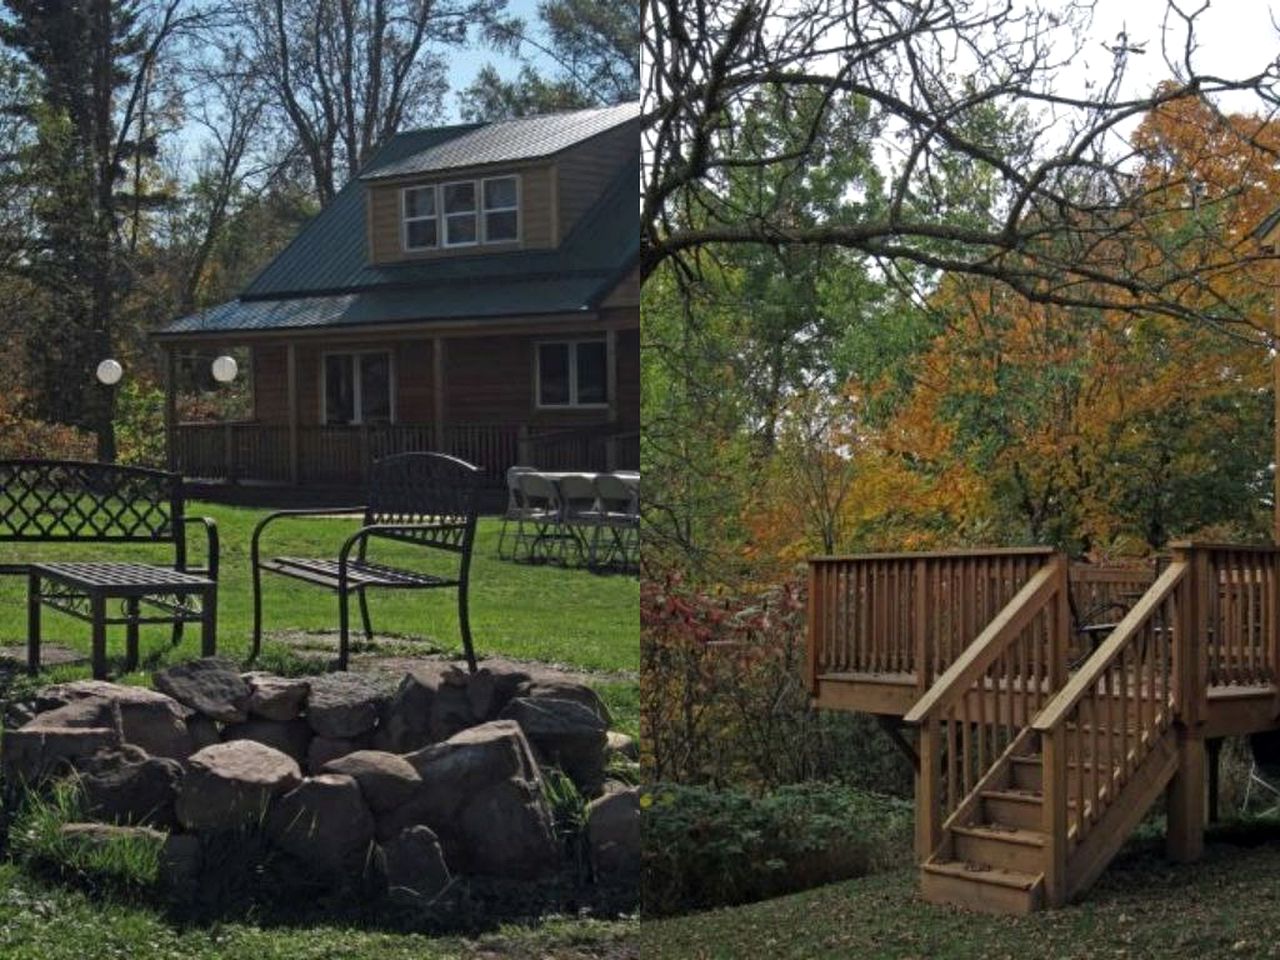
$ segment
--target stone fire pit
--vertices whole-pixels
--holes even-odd
[[[242,672],[230,661],[208,657],[158,671],[153,690],[89,680],[51,686],[37,696],[34,719],[4,733],[0,758],[6,778],[32,784],[71,772],[82,784],[89,814],[98,821],[141,831],[167,830],[165,862],[194,882],[199,876],[200,835],[246,828],[262,829],[269,842],[316,873],[339,880],[377,871],[394,897],[431,900],[459,873],[535,879],[561,868],[561,855],[542,786],[544,764],[555,764],[588,799],[586,832],[596,879],[632,880],[639,869],[639,792],[605,778],[609,753],[633,751],[630,739],[609,730],[609,712],[594,691],[582,683],[534,678],[510,665],[468,673],[450,664],[427,662],[398,679],[347,673],[300,679]],[[68,833],[109,836],[115,833],[72,824]]]

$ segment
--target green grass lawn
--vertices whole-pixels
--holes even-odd
[[[535,926],[505,925],[472,937],[426,935],[412,932],[393,932],[321,916],[298,916],[293,923],[273,925],[243,917],[212,925],[173,924],[159,911],[121,901],[102,901],[70,889],[36,880],[10,864],[0,864],[0,956],[7,960],[215,960],[453,960],[457,958],[520,960],[547,958],[618,960],[637,957],[634,922],[554,918]]]
[[[471,622],[478,653],[545,661],[593,671],[635,671],[638,667],[638,580],[633,576],[595,574],[584,570],[513,563],[496,559],[500,521],[486,517],[480,521],[472,567]],[[221,538],[218,651],[237,658],[248,655],[251,637],[252,605],[249,553],[252,529],[266,511],[204,503],[191,504],[190,513],[215,518]],[[442,651],[461,651],[454,591],[370,591],[370,604],[376,632],[425,639]],[[279,576],[264,575],[264,632],[287,630],[337,630],[337,600],[333,593]],[[263,555],[335,556],[345,537],[359,525],[354,519],[303,518],[278,520],[264,536]],[[84,559],[116,553],[160,559],[170,554],[158,548],[120,548],[97,544],[50,545],[0,544],[0,563],[38,558]],[[20,577],[0,577],[0,643],[25,643],[25,581]],[[88,652],[88,625],[46,611],[44,637]],[[434,553],[434,562],[457,563],[451,555],[376,540],[371,556],[419,564]],[[167,628],[144,628],[142,656],[168,660]],[[188,657],[198,648],[198,626],[192,626],[177,656]],[[203,562],[202,535],[194,535],[192,561]],[[113,651],[123,650],[123,632],[108,637]],[[360,636],[353,602],[353,640]]]
[[[1226,826],[1211,831],[1205,858],[1197,864],[1176,866],[1160,857],[1158,840],[1135,841],[1106,872],[1081,903],[1027,917],[992,917],[924,903],[916,896],[917,876],[914,869],[901,869],[751,905],[641,924],[640,955],[664,960],[757,957],[781,960],[947,958],[982,958],[986,960],[1091,960],[1095,958],[1280,957],[1280,823]]]

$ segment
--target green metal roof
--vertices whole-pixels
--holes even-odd
[[[423,148],[411,154],[394,159],[387,157],[369,165],[360,175],[360,179],[371,180],[441,171],[497,163],[505,163],[551,156],[587,139],[639,117],[639,102],[631,102],[609,107],[517,118],[490,123]]]
[[[159,336],[259,330],[571,313],[591,309],[636,265],[639,249],[638,185],[640,176],[638,135],[636,155],[557,248],[476,255],[370,266],[368,262],[363,183],[353,180],[247,287],[239,299],[172,321]],[[367,170],[415,156],[479,128],[472,124],[396,135],[371,161]]]

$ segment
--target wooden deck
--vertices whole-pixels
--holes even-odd
[[[1021,912],[1060,904],[1085,892],[1160,795],[1167,794],[1170,855],[1183,861],[1197,858],[1203,845],[1208,740],[1280,729],[1280,550],[1229,545],[1181,544],[1165,565],[1112,570],[1075,566],[1049,549],[818,558],[810,562],[809,683],[817,707],[871,713],[916,732],[908,746],[916,766],[917,850],[926,898],[999,912]]]

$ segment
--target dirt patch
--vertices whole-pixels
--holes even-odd
[[[89,659],[87,655],[79,651],[61,645],[42,642],[40,646],[40,661],[42,668],[46,668],[78,663],[87,663]],[[0,645],[0,663],[7,667],[16,664],[25,667],[27,660],[27,648],[23,645]]]
[[[397,635],[376,635],[373,642],[352,638],[350,668],[354,671],[401,674],[424,662],[463,661],[455,652],[442,650],[430,641]],[[567,665],[504,657],[490,657],[481,659],[479,664],[519,668],[535,679],[560,679],[580,683],[636,682],[638,675],[635,671],[590,671]],[[291,630],[270,633],[268,639],[289,646],[296,655],[304,659],[327,662],[335,657],[338,647],[338,633],[325,631],[313,632]]]

